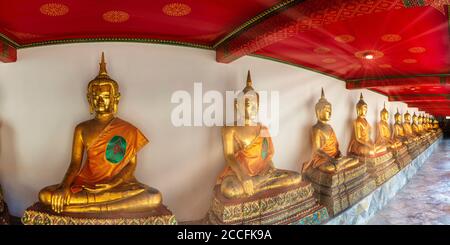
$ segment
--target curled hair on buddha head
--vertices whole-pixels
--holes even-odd
[[[88,83],[87,91],[87,97],[90,108],[90,114],[94,113],[92,94],[92,90],[94,86],[106,85],[110,86],[110,87],[112,94],[111,102],[113,106],[113,113],[116,114],[118,109],[118,104],[120,99],[120,95],[118,83],[115,80],[111,79],[107,73],[106,69],[106,65],[104,56],[104,52],[102,52],[101,61],[99,64],[99,74],[92,80]]]
[[[321,96],[317,103],[316,102],[315,108],[316,114],[320,111],[324,109],[327,106],[331,106],[331,103],[327,101],[326,97],[325,99],[324,89],[322,87],[321,92]]]

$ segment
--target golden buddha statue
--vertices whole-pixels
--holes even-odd
[[[322,88],[321,97],[315,106],[317,122],[312,128],[312,160],[303,165],[302,173],[305,173],[310,167],[317,168],[321,171],[329,173],[333,173],[353,167],[359,163],[358,159],[353,158],[342,155],[339,149],[339,144],[333,129],[328,123],[330,119],[332,111],[332,106],[326,99]]]
[[[428,114],[427,119],[427,129],[429,132],[432,128],[432,122],[430,121],[432,121],[430,116]]]
[[[422,135],[424,133],[423,116],[422,114],[418,116],[418,125],[419,131]]]
[[[435,119],[433,121],[433,129],[439,129],[440,128],[439,125],[439,121]]]
[[[369,175],[367,169],[366,164],[358,159],[342,155],[339,149],[338,141],[333,129],[329,123],[332,112],[332,105],[328,102],[322,88],[321,97],[315,106],[315,111],[317,122],[312,128],[312,156],[310,161],[303,164],[302,174],[312,183],[320,203],[326,206],[330,215],[335,215],[358,201],[376,187],[375,181]]]
[[[313,195],[314,191],[310,183],[302,181],[300,173],[292,171],[276,169],[272,161],[274,153],[274,148],[268,128],[258,121],[259,95],[253,88],[250,73],[248,71],[246,86],[243,91],[239,93],[235,103],[235,110],[238,120],[232,125],[222,127],[222,142],[226,164],[225,168],[218,177],[214,189],[214,196],[211,207],[207,215],[207,223],[212,224],[296,224],[306,222],[311,224],[319,223],[329,217],[326,208],[319,204]],[[285,217],[296,217],[289,219]],[[255,207],[255,202],[259,204]]]
[[[94,118],[80,123],[76,127],[74,131],[71,161],[68,169],[61,183],[56,185],[49,186],[40,191],[39,196],[40,204],[58,214],[63,213],[67,215],[73,213],[97,217],[102,215],[117,214],[122,215],[128,213],[140,213],[151,212],[162,208],[162,196],[159,191],[137,181],[134,175],[137,164],[137,152],[149,142],[138,128],[116,116],[120,95],[118,83],[109,77],[106,70],[106,65],[103,52],[102,54],[99,74],[95,79],[89,82],[87,89],[87,96],[91,113],[95,114]],[[85,154],[85,162],[82,161]]]
[[[404,121],[402,125],[404,132],[405,137],[406,137],[405,141],[408,143],[413,140],[416,141],[417,141],[418,138],[414,135],[411,124],[411,116],[408,111],[404,114]]]
[[[394,149],[394,150],[402,146],[402,141],[391,136],[391,129],[388,121],[389,119],[389,113],[386,109],[385,105],[384,103],[384,108],[381,110],[380,115],[380,121],[377,126],[377,135],[375,143],[377,145],[384,145],[388,148]]]
[[[417,116],[414,111],[414,113],[412,119],[413,119],[412,128],[413,133],[418,137],[422,136],[421,135],[419,124],[419,120],[418,116]]]
[[[218,178],[217,182],[223,195],[228,198],[240,198],[253,195],[259,192],[275,188],[299,184],[301,181],[301,175],[297,172],[276,169],[273,164],[272,159],[274,153],[274,149],[268,128],[258,122],[259,96],[253,89],[250,73],[248,73],[246,86],[238,99],[244,99],[243,109],[239,103],[235,103],[236,110],[243,120],[244,125],[226,126],[222,128],[223,146],[226,163],[226,167]]]
[[[348,150],[349,154],[360,156],[373,156],[387,151],[386,145],[378,145],[373,143],[370,137],[371,128],[365,117],[367,112],[367,105],[364,100],[361,92],[359,103],[356,104],[357,117],[353,123],[353,132],[349,146]]]
[[[394,116],[395,121],[393,129],[393,138],[397,140],[399,140],[403,142],[407,142],[408,139],[407,139],[403,125],[404,125],[404,122],[402,122],[402,117],[397,108],[397,111],[395,115]]]

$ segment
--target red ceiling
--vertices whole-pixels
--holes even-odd
[[[115,0],[36,0],[32,1],[20,0],[0,0],[0,32],[22,45],[41,41],[74,38],[115,37],[130,38],[146,38],[178,41],[206,45],[212,45],[219,38],[230,32],[244,22],[278,2],[277,0],[254,0],[250,1],[232,0],[185,0],[179,1],[157,0],[135,0],[131,1]],[[41,6],[49,3],[58,3],[47,9],[56,9],[56,13],[63,15],[55,16],[50,16],[42,13]],[[120,11],[116,19],[106,17],[106,22],[103,15],[109,11]],[[172,3],[183,3],[173,10],[165,11],[164,6]],[[175,16],[178,12],[180,16]]]
[[[0,61],[13,62],[16,58],[15,49],[54,43],[121,39],[125,41],[162,42],[215,49],[218,62],[230,62],[242,56],[251,54],[285,62],[315,70],[345,81],[348,89],[367,88],[389,96],[390,101],[401,101],[435,115],[450,115],[450,69],[449,0],[245,0],[140,0],[130,1],[108,0],[0,0]],[[375,59],[369,60],[362,58],[367,54],[375,55]]]
[[[271,57],[316,69],[344,79],[400,75],[445,73],[449,71],[450,61],[449,57],[448,20],[442,13],[432,7],[417,7],[370,14],[331,24],[304,32],[301,32],[295,36],[268,46],[256,52],[258,54]],[[365,50],[375,50],[372,52],[383,56],[372,60],[367,60],[357,57],[358,53]],[[343,43],[336,40],[340,35],[349,35],[354,41]],[[395,42],[382,40],[385,35],[396,35],[400,40]]]

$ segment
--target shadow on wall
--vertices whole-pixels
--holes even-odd
[[[347,119],[347,124],[346,122],[347,128],[345,129],[351,132],[350,137],[350,138],[344,140],[350,142],[351,138],[355,137],[354,136],[354,132],[353,123],[356,118],[356,109],[355,107],[357,102],[356,102],[349,100],[348,101],[348,111],[352,112],[348,118]],[[343,155],[347,155],[348,151],[348,146],[347,149],[341,149],[340,150],[342,154]],[[339,144],[340,148],[341,148],[341,144]],[[358,95],[358,99],[359,101],[359,97]]]
[[[0,180],[6,182],[5,180],[10,179],[20,179],[20,170],[18,167],[16,147],[16,134],[13,128],[5,121],[0,121],[0,133],[1,137],[0,144],[0,165]],[[22,214],[17,212],[25,209],[29,204],[21,202],[22,199],[21,196],[32,196],[36,195],[33,188],[30,187],[30,185],[20,184],[16,184],[13,186],[3,185],[3,191],[5,198],[6,203],[9,203],[9,207],[11,214],[17,215],[21,216]],[[29,181],[19,181],[15,183],[29,183]],[[18,204],[21,206],[15,206],[11,204]]]
[[[299,108],[308,108],[308,114],[304,115],[311,119],[311,123],[305,125],[301,128],[300,132],[306,132],[305,135],[307,137],[301,137],[299,134],[297,146],[303,146],[299,148],[299,154],[297,159],[299,159],[298,168],[298,172],[301,172],[304,164],[311,160],[312,143],[312,139],[311,130],[316,121],[315,108],[315,104],[317,100],[314,96],[310,96],[308,100],[304,104],[299,106]]]

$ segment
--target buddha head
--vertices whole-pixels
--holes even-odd
[[[434,127],[439,126],[439,124],[438,120],[434,119],[433,122],[433,124],[436,126]]]
[[[256,124],[258,119],[259,103],[259,94],[253,89],[250,71],[248,71],[246,86],[238,95],[235,101],[235,106],[239,117],[244,120],[245,126]]]
[[[395,123],[398,124],[402,124],[402,117],[400,113],[399,112],[398,108],[397,107],[397,111],[395,115],[394,114]]]
[[[117,109],[120,98],[119,88],[117,82],[111,79],[108,75],[106,69],[106,64],[104,58],[104,53],[102,52],[99,74],[93,80],[89,82],[87,90],[88,90],[87,97],[90,108],[90,113],[103,114],[113,114],[117,113]]]
[[[383,122],[388,122],[389,117],[389,113],[386,108],[384,103],[384,108],[382,109],[380,113],[380,117]]]
[[[422,125],[423,121],[423,119],[422,115],[419,115],[418,118],[418,124],[421,125]]]
[[[415,115],[415,111],[412,118],[413,119],[413,123],[417,125],[418,123],[418,118],[416,114]]]
[[[332,109],[331,104],[327,101],[325,97],[323,88],[322,87],[321,93],[321,97],[317,103],[316,102],[315,108],[316,116],[319,121],[325,123],[330,120]]]
[[[360,99],[357,104],[356,107],[357,112],[357,116],[360,117],[364,118],[366,116],[367,110],[367,105],[364,100],[362,93],[360,95]]]
[[[411,120],[411,116],[408,111],[404,114],[404,122],[408,124],[410,124]]]

